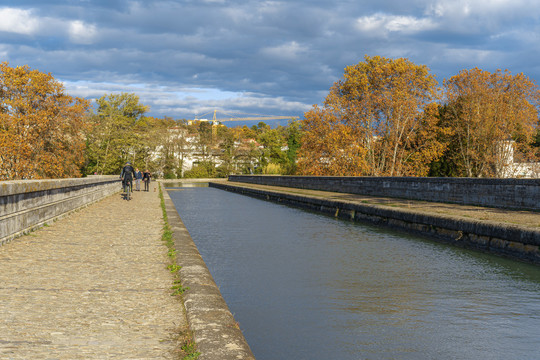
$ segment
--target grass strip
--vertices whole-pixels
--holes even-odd
[[[171,229],[168,220],[162,188],[160,183],[159,186],[159,194],[164,222],[162,240],[166,245],[168,249],[167,255],[171,261],[167,267],[173,275],[173,285],[171,288],[173,291],[171,296],[180,296],[181,298],[184,292],[189,289],[182,286],[179,274],[180,266],[176,263],[177,256]],[[181,352],[182,360],[197,360],[201,352],[198,352],[191,331],[186,328],[186,330],[181,332],[182,340]],[[182,309],[185,313],[185,308]],[[182,300],[182,305],[183,303],[183,297]]]

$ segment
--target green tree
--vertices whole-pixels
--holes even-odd
[[[205,121],[201,121],[198,126],[198,140],[197,144],[198,150],[205,160],[209,160],[208,159],[211,153],[211,149],[213,145],[213,124],[209,122]]]
[[[296,169],[297,153],[301,146],[302,140],[300,126],[300,122],[295,121],[288,124],[287,129],[287,150],[286,152],[287,156],[286,173],[291,175],[296,173]]]
[[[224,126],[218,127],[217,136],[220,150],[221,150],[220,158],[223,164],[219,168],[221,177],[224,177],[234,172],[235,165],[235,161],[237,156],[237,149],[235,145],[236,138],[235,133],[232,129]]]
[[[140,103],[138,95],[127,93],[115,94],[105,95],[96,101],[98,106],[95,116],[92,117],[94,128],[87,136],[89,145],[87,156],[89,165],[87,170],[89,173],[96,172],[100,174],[116,174],[120,172],[123,165],[128,160],[134,163],[136,159],[137,152],[141,150],[142,143],[141,138],[141,133],[137,131],[137,127],[143,116],[148,111],[148,107]]]
[[[216,173],[217,171],[215,165],[210,161],[204,161],[195,165],[192,169],[185,172],[184,177],[187,178],[212,178],[216,177]]]
[[[142,117],[136,126],[136,130],[139,140],[136,150],[135,162],[136,166],[148,168],[153,173],[162,173],[165,178],[176,178],[179,166],[178,160],[176,154],[177,122],[172,119],[167,117],[163,118]]]
[[[263,151],[261,160],[261,164],[263,167],[270,163],[285,165],[287,164],[287,154],[285,150],[287,143],[287,136],[285,128],[281,126],[274,129],[263,123],[259,123],[264,125],[259,128],[259,133],[257,139],[259,143],[263,146]]]

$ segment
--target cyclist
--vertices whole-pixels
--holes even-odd
[[[132,190],[133,183],[133,179],[135,175],[135,171],[130,162],[128,161],[125,165],[122,170],[121,175],[122,182],[124,189],[129,185]]]

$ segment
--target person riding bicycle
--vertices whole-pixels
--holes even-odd
[[[124,188],[128,185],[129,185],[131,189],[133,185],[133,179],[135,175],[135,171],[130,162],[128,161],[123,168],[121,174],[122,184]]]

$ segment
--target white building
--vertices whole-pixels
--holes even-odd
[[[176,164],[182,164],[181,175],[183,176],[185,172],[190,170],[201,162],[211,162],[217,167],[225,163],[221,157],[224,151],[218,147],[201,144],[198,134],[190,134],[187,129],[180,127],[168,128],[168,137],[166,141],[167,145],[162,145],[158,146],[152,155],[152,160],[157,160],[164,156],[167,146],[169,150],[169,156],[174,156]],[[234,144],[235,154],[233,163],[233,167],[237,172],[242,170],[244,166],[253,170],[258,164],[258,160],[249,155],[250,151],[254,149],[262,151],[262,146],[253,139],[248,139],[240,142],[235,140]],[[164,176],[161,172],[158,176]]]
[[[503,178],[540,178],[540,162],[519,162],[515,160],[515,141],[509,140],[510,141],[505,141],[501,147],[500,154],[500,166],[502,169],[501,173]]]

